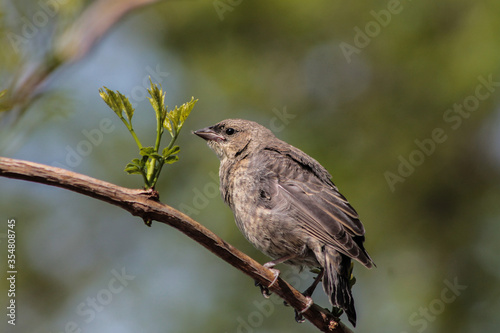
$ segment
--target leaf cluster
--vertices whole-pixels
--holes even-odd
[[[165,93],[157,84],[153,84],[150,79],[149,97],[148,98],[155,112],[156,118],[156,138],[154,146],[143,146],[133,128],[132,120],[135,111],[127,97],[117,91],[113,91],[105,87],[99,90],[100,96],[122,121],[129,131],[134,139],[139,149],[140,158],[134,158],[131,162],[126,165],[125,170],[128,174],[138,174],[142,175],[144,180],[146,189],[154,189],[162,168],[164,164],[171,164],[179,160],[180,147],[174,144],[186,120],[197,101],[192,97],[190,101],[183,104],[179,107],[176,106],[173,110],[168,111],[168,106],[164,105]],[[167,129],[171,137],[168,145],[160,151],[161,140],[165,129]]]

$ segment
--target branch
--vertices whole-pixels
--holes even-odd
[[[119,20],[132,11],[159,1],[160,0],[100,0],[92,2],[82,15],[75,22],[71,28],[67,30],[61,39],[58,50],[59,56],[70,61],[74,61],[78,60],[87,54],[97,43]]]
[[[90,3],[80,17],[60,35],[52,36],[54,40],[53,44],[42,60],[35,67],[27,66],[24,73],[20,73],[18,77],[14,79],[9,89],[10,93],[7,110],[13,110],[14,115],[10,121],[14,122],[24,113],[34,100],[41,96],[46,82],[58,68],[75,62],[87,55],[108,32],[126,15],[136,10],[160,1],[161,0],[99,0]]]
[[[122,208],[134,215],[140,217],[144,220],[154,220],[174,227],[228,263],[262,284],[264,286],[269,286],[274,279],[274,275],[271,271],[223,240],[205,227],[184,214],[167,205],[160,203],[156,192],[148,190],[132,189],[125,188],[80,174],[59,168],[15,159],[0,157],[0,176],[10,178],[30,181],[58,187],[69,190],[104,201]],[[348,328],[330,313],[314,303],[303,315],[308,320],[323,332],[352,333]],[[307,298],[280,277],[269,289],[278,295],[294,308],[299,310],[305,308],[307,304]]]

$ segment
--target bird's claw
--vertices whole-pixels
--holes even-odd
[[[264,298],[269,298],[271,294],[268,288],[262,285],[260,282],[256,281],[255,282],[255,286],[258,286],[260,289],[261,293]]]
[[[271,283],[267,287],[263,286],[259,281],[255,281],[255,285],[260,287],[262,295],[266,298],[269,298],[271,293],[270,293],[269,289],[275,284],[278,279],[280,274],[279,270],[273,268],[275,264],[274,262],[270,262],[263,265],[265,267],[271,270],[275,277]],[[305,321],[303,314],[313,305],[313,301],[310,295],[314,289],[309,288],[303,295],[307,298],[307,303],[305,307],[301,310],[294,309],[296,322],[301,323]],[[284,302],[283,302],[285,306],[290,306],[285,300]]]
[[[295,319],[297,323],[303,323],[305,320],[303,313],[304,313],[312,306],[313,302],[312,298],[308,296],[306,296],[307,300],[307,304],[306,305],[303,309],[299,311],[295,309]]]
[[[295,321],[298,323],[303,323],[305,320],[304,316],[303,315],[303,314],[296,310],[295,311]]]
[[[262,285],[260,282],[256,281],[255,282],[255,286],[257,286],[259,287],[262,294],[265,298],[269,298],[271,294],[271,293],[269,290],[276,282],[278,279],[280,272],[279,270],[273,268],[267,267],[265,264],[264,266],[272,271],[275,276],[275,277],[273,280],[267,287]]]
[[[268,267],[267,268],[273,272],[274,276],[275,276],[273,281],[271,282],[267,288],[271,288],[277,281],[279,277],[280,273],[280,271],[276,269]],[[266,267],[266,265],[263,266]]]

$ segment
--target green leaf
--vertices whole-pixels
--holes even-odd
[[[166,114],[166,117],[163,122],[163,126],[168,130],[172,137],[174,136],[173,130],[170,119],[168,116],[168,114]]]
[[[151,97],[148,97],[149,100],[154,109],[156,114],[157,114],[158,118],[161,118],[165,113],[166,108],[164,106],[164,102],[165,94],[161,88],[160,87],[159,89],[157,84],[153,84],[150,77],[150,89],[148,89],[148,91]]]
[[[316,274],[320,274],[321,272],[322,271],[318,268],[313,268],[309,269],[310,272]]]
[[[167,117],[164,123],[164,125],[171,133],[172,137],[179,131],[177,131],[178,125],[178,115],[177,108],[167,113],[166,116]],[[165,123],[166,121],[167,123],[166,125]]]
[[[193,96],[191,100],[191,101],[188,102],[183,104],[181,107],[181,111],[180,120],[183,125],[184,122],[190,114],[196,103],[197,103],[198,99],[195,100]]]
[[[140,149],[140,154],[143,156],[151,156],[151,154],[155,153],[155,151],[154,147],[144,147]]]
[[[122,116],[122,110],[118,104],[117,105],[117,101],[116,94],[112,91],[106,87],[102,87],[105,89],[99,89],[99,93],[101,97],[108,106],[121,118]]]
[[[165,163],[170,164],[177,162],[179,160],[179,156],[177,155],[171,155],[165,158]]]
[[[134,113],[134,109],[126,96],[117,91],[115,92],[111,90],[106,87],[103,89],[99,89],[99,93],[101,97],[110,108],[121,118],[123,118],[123,111],[125,111],[127,118],[130,124]]]
[[[349,278],[350,276],[348,283],[350,289],[352,289],[352,288],[356,282],[356,279],[354,275],[353,274],[353,269],[354,265],[352,261],[349,269],[348,272]]]
[[[128,98],[122,94],[118,92],[120,98],[127,117],[129,121],[130,124],[132,119],[135,110],[134,109],[131,104]]]
[[[163,150],[162,155],[165,157],[179,153],[181,147],[177,146],[172,147],[174,148],[168,149],[168,147]]]
[[[145,163],[147,160],[147,156],[146,159],[140,159],[136,158],[131,161],[131,163],[128,163],[126,166],[124,171],[128,173],[129,174],[142,174],[143,168],[144,170]]]
[[[331,312],[333,316],[339,318],[343,313],[344,312],[343,309],[333,306]]]
[[[168,119],[165,120],[164,125],[169,131],[173,138],[174,133],[178,133],[181,129],[185,121],[191,112],[194,106],[198,100],[196,100],[192,97],[191,101],[187,102],[183,104],[179,107],[176,106],[172,111],[168,112],[167,117]]]
[[[162,110],[160,120],[161,124],[163,124],[167,116],[167,112],[166,107]]]
[[[172,115],[173,120],[174,119],[177,128],[180,122],[181,110],[181,109],[176,106],[174,110],[171,111]]]
[[[133,163],[128,163],[125,168],[124,171],[128,173],[129,174],[140,174],[142,173],[142,169],[137,165]]]
[[[152,153],[148,156],[152,158],[154,158],[152,157],[159,159],[159,160],[163,158],[164,157],[159,154],[155,152],[153,153]]]

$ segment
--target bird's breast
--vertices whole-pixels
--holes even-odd
[[[276,259],[294,253],[303,257],[307,247],[300,232],[294,220],[287,216],[285,204],[277,201],[274,194],[276,183],[271,173],[254,167],[248,168],[249,163],[243,160],[241,162],[221,170],[221,189],[223,196],[233,212],[237,226],[248,241],[253,244],[256,248],[270,257]]]

